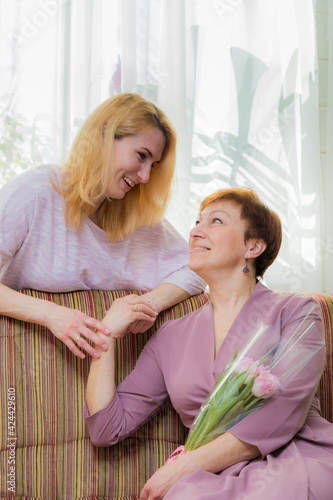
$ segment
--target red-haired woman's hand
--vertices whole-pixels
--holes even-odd
[[[163,466],[157,470],[146,483],[142,490],[140,494],[140,500],[162,500],[168,491],[175,482],[181,477],[181,473],[179,473],[179,465],[176,460],[173,462],[171,462]]]

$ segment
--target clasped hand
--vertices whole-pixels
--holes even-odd
[[[107,340],[110,335],[114,338],[123,336],[126,332],[140,333],[145,331],[151,327],[155,321],[157,314],[155,307],[147,300],[142,297],[133,294],[122,298],[116,299],[102,321],[92,318],[78,310],[54,304],[48,303],[43,316],[47,318],[44,323],[56,337],[60,339],[74,354],[82,359],[86,357],[83,351],[98,359],[101,355],[95,347],[98,347],[103,350],[108,350]],[[92,342],[96,346],[91,346]]]
[[[133,294],[122,298],[116,299],[102,321],[111,331],[111,338],[119,338],[130,332],[135,333],[142,333],[149,329],[154,323],[157,315],[157,311],[150,301],[141,296]]]

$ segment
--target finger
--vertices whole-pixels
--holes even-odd
[[[79,325],[77,325],[74,331],[72,324],[70,327],[66,328],[65,333],[62,337],[63,342],[67,345],[74,354],[84,360],[85,356],[79,348],[84,349],[87,353],[96,358],[101,357],[97,350],[86,341],[82,335],[94,336],[98,337],[99,341],[100,341],[99,337],[88,328],[82,326],[80,332]],[[105,345],[107,350],[107,346],[103,341],[103,345]]]
[[[100,353],[97,352],[96,349],[87,342],[84,337],[80,336],[80,338],[76,341],[76,345],[87,352],[87,353],[95,358],[99,358],[100,357]]]
[[[107,345],[103,336],[101,337],[89,328],[83,327],[81,330],[81,334],[83,335],[89,340],[100,347],[101,349],[106,350],[108,349]]]
[[[148,493],[147,489],[145,485],[140,494],[140,500],[148,500],[149,496],[149,491]]]
[[[130,324],[127,328],[126,333],[138,333],[137,327],[138,323],[141,323],[138,321],[134,321],[134,322]]]
[[[154,311],[157,311],[156,307],[152,304],[150,300],[143,297],[144,296],[140,296],[133,294],[127,296],[116,300],[121,301],[126,301],[130,304],[133,305],[138,304],[136,305],[143,304],[150,308]]]
[[[152,324],[154,323],[156,319],[156,315],[155,314],[152,316],[143,311],[134,312],[133,310],[133,322],[131,323],[134,323],[134,321],[149,322],[147,323]]]
[[[84,324],[90,328],[95,329],[99,331],[104,334],[108,335],[111,333],[110,329],[106,325],[99,321],[95,319],[88,316],[84,319]]]
[[[155,321],[152,317],[151,321],[147,322],[148,321],[137,321],[130,326],[130,331],[135,334],[138,333],[143,333],[147,331],[148,329],[152,327]]]
[[[65,345],[69,348],[74,355],[82,359],[86,358],[85,357],[85,354],[81,351],[80,350],[75,343],[71,338],[64,335],[63,334],[60,338]]]
[[[157,311],[153,310],[150,305],[145,304],[142,303],[138,304],[134,304],[133,307],[134,312],[138,313],[140,312],[145,313],[145,314],[150,316],[150,317],[155,319],[158,314]]]
[[[138,333],[146,331],[147,330],[142,330],[142,325],[144,324],[148,324],[148,325],[147,329],[154,324],[155,320],[155,316],[154,318],[152,318],[144,313],[139,312],[137,313],[133,313],[134,318],[128,326],[125,332],[125,333],[129,333],[130,332],[135,334]]]
[[[84,336],[89,340],[96,344],[104,350],[107,350],[107,345],[104,339],[100,337],[94,332],[89,328],[77,322],[73,322],[68,324],[65,330],[66,337],[72,340],[76,344],[82,347],[81,343],[78,343],[79,337]],[[99,357],[99,353],[97,352],[95,348],[91,347],[88,352],[95,357]]]
[[[157,308],[149,301],[145,299],[141,299],[137,302],[138,306],[140,304],[142,304],[150,309],[155,312],[157,312]]]
[[[151,323],[145,322],[141,322],[138,326],[139,328],[138,333],[143,333],[150,329],[154,324],[154,321],[149,322]]]
[[[149,321],[146,321],[138,320],[129,325],[128,331],[129,331],[132,333],[142,333],[148,330],[154,323],[154,319],[153,318]]]

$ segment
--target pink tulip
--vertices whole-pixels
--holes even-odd
[[[260,365],[259,368],[259,375],[266,375],[271,373],[268,368],[264,365]]]
[[[267,398],[272,396],[281,389],[281,384],[276,376],[271,373],[267,370],[262,370],[262,371],[255,380],[252,388],[252,392],[254,396],[262,398]]]
[[[249,357],[244,357],[237,365],[235,369],[235,373],[239,374],[243,372],[247,372],[248,374],[244,382],[244,384],[248,384],[252,378],[258,377],[256,376],[260,374],[260,367],[259,367],[257,362],[255,362]]]

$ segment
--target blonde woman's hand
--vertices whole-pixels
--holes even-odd
[[[100,347],[103,350],[107,350],[107,346],[104,335],[110,335],[109,327],[96,319],[92,318],[78,310],[69,308],[64,306],[60,306],[49,302],[45,307],[45,311],[41,313],[45,318],[43,324],[79,358],[84,359],[85,355],[83,351],[96,358],[100,358],[100,354],[88,341],[88,340]],[[101,336],[95,332],[99,332],[105,334]]]
[[[115,300],[103,319],[103,323],[107,325],[110,329],[112,338],[119,338],[130,332],[135,333],[143,332],[150,328],[154,324],[157,314],[156,308],[151,303],[142,296],[133,294]]]

